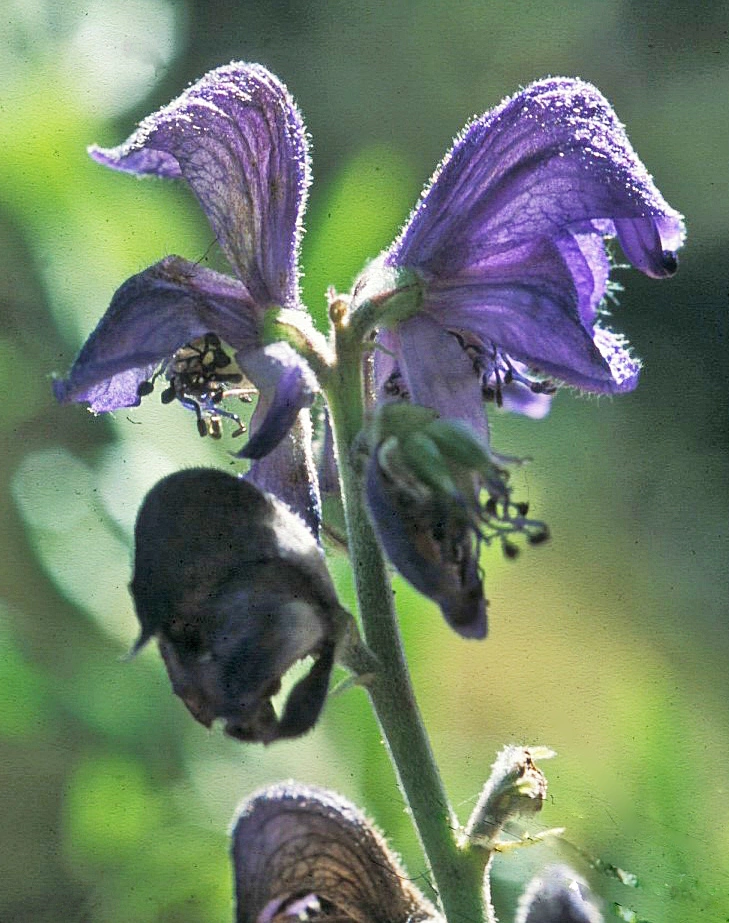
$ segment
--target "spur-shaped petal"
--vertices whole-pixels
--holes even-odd
[[[595,218],[612,220],[629,259],[641,270],[655,276],[669,276],[676,268],[675,251],[684,238],[682,217],[666,203],[633,149],[610,104],[594,86],[577,79],[551,78],[534,83],[466,127],[442,162],[391,253],[392,263],[441,277],[455,275],[478,264],[486,256],[510,249],[537,237],[557,238]]]
[[[237,899],[236,923],[292,923],[304,919],[349,923],[417,923],[422,921],[443,922],[431,904],[417,891],[379,833],[357,808],[335,793],[291,782],[272,786],[253,795],[241,805],[234,823],[232,848]]]
[[[209,727],[216,719],[224,720],[226,733],[240,740],[268,743],[281,738],[298,736],[312,728],[323,706],[344,617],[320,550],[308,527],[280,501],[243,479],[210,469],[192,469],[176,473],[160,481],[146,497],[135,526],[135,567],[131,589],[142,631],[134,650],[156,635],[174,690],[197,721]],[[292,689],[279,717],[270,699],[280,690],[281,679],[293,664],[306,657],[314,658],[311,669]]]
[[[139,402],[138,388],[163,361],[170,359],[177,349],[208,332],[215,332],[223,340],[236,348],[256,344],[259,312],[242,282],[172,255],[126,281],[116,292],[107,311],[81,350],[67,378],[53,382],[55,395],[60,402],[87,402],[93,412],[112,411],[121,407],[136,406]]]
[[[302,119],[285,86],[261,65],[235,63],[211,71],[166,107],[145,119],[125,143],[112,149],[90,148],[90,155],[105,166],[132,173],[184,178],[190,185],[208,217],[220,245],[257,304],[298,305],[297,257],[309,177],[308,145]]]

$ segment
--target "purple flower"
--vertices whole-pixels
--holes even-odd
[[[243,375],[261,392],[251,423],[252,436],[239,455],[256,460],[250,476],[288,501],[314,525],[316,500],[300,432],[286,439],[302,410],[311,404],[317,385],[309,366],[285,343],[262,341],[264,314],[271,306],[299,310],[298,252],[309,177],[307,139],[301,117],[285,87],[262,66],[234,63],[210,72],[165,108],[148,117],[123,145],[110,149],[91,148],[91,156],[101,164],[126,173],[185,179],[201,204],[237,278],[223,275],[177,256],[170,256],[125,282],[114,295],[110,307],[82,349],[66,380],[54,382],[58,400],[87,402],[95,413],[139,404],[140,396],[153,389],[149,381],[161,374],[169,381],[162,400],[178,399],[196,412],[200,432],[217,435],[221,417],[238,417],[220,406],[225,396],[248,396]],[[224,347],[232,349],[237,367],[233,365]]]
[[[391,402],[379,406],[369,433],[372,449],[366,471],[366,498],[370,516],[384,550],[399,573],[419,591],[438,604],[447,622],[463,637],[481,639],[487,634],[487,615],[479,557],[482,545],[498,541],[507,557],[515,557],[519,550],[512,538],[521,533],[531,545],[547,539],[546,525],[528,518],[528,505],[512,502],[507,472],[493,461],[486,447],[466,422],[438,418],[436,411],[406,402]]]
[[[406,398],[437,410],[444,416],[463,419],[487,436],[483,400],[488,399],[536,417],[545,414],[556,381],[601,394],[629,391],[637,384],[639,363],[631,357],[622,338],[602,325],[611,263],[604,240],[616,236],[629,262],[655,279],[671,276],[678,267],[675,252],[683,241],[683,218],[665,202],[631,145],[609,102],[591,85],[575,79],[556,78],[538,81],[465,127],[434,176],[398,239],[365,276],[361,290],[364,297],[386,289],[403,269],[416,278],[420,301],[416,311],[378,334],[380,349],[375,352],[376,386],[380,399]]]
[[[294,783],[285,783],[269,787],[253,795],[241,805],[233,830],[233,855],[237,903],[236,923],[295,923],[319,918],[344,923],[443,923],[443,919],[413,885],[382,837],[357,808],[335,793]]]

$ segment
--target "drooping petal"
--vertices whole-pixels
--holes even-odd
[[[300,735],[311,728],[323,707],[341,625],[341,610],[319,547],[308,529],[286,506],[245,480],[215,470],[191,469],[164,478],[146,497],[135,527],[135,569],[131,588],[142,630],[136,649],[156,635],[174,690],[197,720],[208,727],[217,719],[224,720],[226,733],[239,739],[265,742]],[[292,688],[281,716],[277,716],[270,699],[280,688],[280,680],[293,663],[309,655],[315,661],[308,674]]]
[[[354,923],[417,923],[440,920],[434,909],[414,887],[382,837],[358,809],[335,793],[291,783],[283,783],[265,789],[253,795],[240,806],[233,830],[233,856],[237,901],[237,923],[293,923],[302,916]]]
[[[469,533],[459,536],[449,535],[448,508],[435,508],[430,499],[420,504],[414,495],[403,491],[382,470],[375,451],[369,460],[366,476],[366,497],[371,518],[387,556],[399,573],[419,591],[437,603],[449,624],[463,637],[479,639],[486,636],[486,607],[476,549]]]
[[[252,435],[245,447],[238,453],[239,457],[259,459],[271,452],[290,430],[300,411],[311,406],[318,388],[315,376],[305,361],[287,343],[277,342],[261,348],[236,354],[236,359],[241,369],[260,392],[260,398],[251,422]]]
[[[629,379],[622,374],[617,382],[612,373],[612,367],[594,341],[596,334],[591,325],[586,325],[582,317],[583,309],[572,275],[559,246],[547,239],[534,241],[506,254],[487,260],[488,274],[478,278],[465,274],[453,279],[435,280],[425,288],[423,310],[443,323],[475,332],[486,342],[491,342],[519,361],[534,369],[585,390],[604,393],[627,390],[637,382],[637,373]]]
[[[109,149],[91,148],[91,156],[102,164],[126,172],[183,178],[189,183],[205,211],[221,247],[258,305],[296,306],[298,298],[297,258],[309,175],[307,138],[301,117],[285,86],[261,66],[236,62],[210,72],[169,105],[147,118],[123,145]]]
[[[281,500],[303,519],[314,536],[318,539],[321,522],[321,503],[316,466],[313,459],[311,422],[309,412],[304,410],[297,415],[289,432],[269,453],[260,458],[254,459],[245,479]]]
[[[257,309],[242,282],[172,255],[130,279],[117,290],[107,311],[81,350],[67,378],[54,382],[55,395],[60,402],[88,402],[93,412],[109,411],[139,404],[138,387],[165,359],[169,359],[178,348],[209,332],[216,332],[222,340],[237,348],[254,344],[257,338]]]
[[[576,79],[552,78],[534,83],[466,127],[434,175],[430,185],[390,253],[393,265],[420,269],[437,276],[453,275],[478,264],[486,255],[509,249],[539,236],[557,238],[588,221],[601,218],[622,222],[617,233],[627,244],[626,256],[651,275],[667,275],[676,264],[673,252],[683,239],[682,217],[666,203],[632,147],[610,104],[594,86]]]

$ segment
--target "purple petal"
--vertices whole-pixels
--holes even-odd
[[[252,435],[245,447],[238,453],[238,457],[259,459],[271,452],[290,430],[300,411],[311,406],[318,388],[316,379],[306,362],[286,343],[278,342],[256,350],[237,353],[236,359],[241,369],[260,392],[260,398],[251,422]]]
[[[562,258],[572,277],[572,281],[578,297],[578,311],[583,324],[589,327],[595,322],[599,306],[607,290],[610,268],[610,264],[604,245],[603,233],[590,224],[582,231],[576,231],[555,240]]]
[[[237,900],[237,923],[269,923],[299,918],[296,911],[309,908],[316,909],[321,901],[327,908],[321,917],[356,923],[377,923],[384,920],[418,922],[437,919],[434,909],[413,886],[383,839],[357,808],[335,793],[291,783],[283,783],[266,789],[252,796],[240,807],[233,831],[233,855]]]
[[[266,455],[254,461],[244,478],[259,488],[274,495],[302,518],[314,536],[318,539],[321,522],[321,505],[316,468],[313,460],[311,422],[308,412],[302,411],[298,415],[287,435]]]
[[[677,248],[683,239],[682,217],[666,203],[633,149],[609,102],[591,85],[576,79],[557,78],[538,81],[466,127],[441,165],[391,252],[392,264],[423,270],[431,275],[453,275],[478,264],[490,254],[509,249],[540,236],[558,238],[594,219],[625,220],[618,235],[628,241],[626,255],[649,274],[667,275],[671,259],[663,251]]]
[[[257,304],[295,305],[298,300],[297,256],[309,176],[308,146],[302,119],[286,88],[262,66],[234,63],[210,72],[172,103],[147,118],[124,144],[111,149],[92,148],[89,153],[100,163],[121,171],[187,179],[206,213],[220,245]]]
[[[433,527],[443,520],[432,511],[419,511],[411,499],[399,494],[397,487],[386,477],[377,461],[375,451],[368,464],[366,482],[366,494],[369,511],[378,536],[389,559],[400,574],[420,592],[437,603],[449,624],[463,637],[480,639],[486,636],[486,606],[477,558],[469,540],[462,544],[464,558],[458,572],[450,565],[441,560],[440,550],[432,535]]]
[[[535,420],[543,419],[549,413],[554,393],[536,392],[527,385],[515,379],[507,384],[502,384],[501,388],[503,409],[507,411],[521,414]],[[528,377],[529,369],[521,363],[513,362],[513,367],[521,375]]]
[[[635,267],[653,278],[666,278],[674,275],[678,267],[677,257],[673,250],[666,249],[661,237],[660,222],[651,217],[635,219],[616,219],[614,223],[621,246],[626,257]]]
[[[543,238],[488,261],[488,278],[472,278],[465,274],[457,279],[432,282],[425,290],[423,309],[435,319],[454,327],[474,331],[486,343],[491,342],[515,359],[540,372],[586,390],[602,393],[624,390],[624,378],[619,383],[614,379],[610,365],[594,341],[595,334],[590,326],[586,327],[580,314],[583,309],[572,275],[559,246]]]
[[[404,381],[412,401],[435,410],[444,417],[464,420],[488,441],[488,426],[483,407],[480,379],[467,355],[454,336],[425,313],[406,320],[398,326],[396,334],[399,342],[398,351]]]
[[[255,341],[258,323],[257,312],[245,287],[238,281],[172,255],[128,280],[117,290],[107,311],[80,352],[67,379],[54,382],[55,395],[60,402],[88,402],[95,413],[139,404],[137,388],[163,360],[169,359],[178,348],[209,332],[214,332],[236,349]]]

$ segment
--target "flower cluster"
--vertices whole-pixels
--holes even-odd
[[[536,82],[465,127],[438,169],[396,241],[367,268],[352,290],[350,319],[370,312],[366,335],[374,334],[373,387],[380,431],[389,406],[407,404],[421,423],[371,439],[366,481],[369,511],[383,547],[402,576],[439,604],[447,620],[464,636],[483,637],[486,625],[479,552],[483,541],[498,536],[507,555],[516,550],[508,535],[523,531],[535,543],[547,533],[511,500],[504,471],[490,451],[486,402],[538,417],[544,415],[559,383],[602,394],[634,389],[640,369],[621,336],[607,328],[604,308],[612,262],[606,242],[615,237],[629,262],[652,278],[671,276],[684,232],[681,216],[666,203],[633,150],[609,103],[593,86],[577,79],[555,78]],[[298,257],[309,177],[307,139],[302,119],[286,88],[262,66],[234,63],[211,72],[166,107],[146,119],[124,144],[112,149],[91,148],[95,161],[120,171],[186,180],[198,199],[235,274],[230,277],[172,255],[123,283],[65,379],[54,383],[59,400],[86,402],[95,413],[136,404],[163,378],[162,401],[178,400],[195,413],[199,433],[217,436],[228,418],[239,436],[245,428],[226,400],[257,398],[248,441],[238,455],[254,462],[244,478],[264,497],[277,496],[318,535],[320,508],[308,409],[325,384],[272,320],[286,312],[304,332],[311,326],[300,300]],[[184,521],[184,509],[167,513]]]
[[[344,664],[369,691],[384,732],[399,768],[406,762],[405,732],[417,745],[419,772],[430,756],[389,622],[386,644],[365,646],[336,595],[319,542],[321,510],[309,412],[318,394],[329,407],[320,468],[326,493],[344,485],[352,555],[366,547],[382,578],[380,547],[404,578],[439,605],[448,623],[465,638],[486,636],[486,610],[480,554],[483,545],[495,541],[513,558],[516,536],[538,545],[548,530],[511,496],[505,460],[491,452],[485,404],[491,403],[537,418],[545,415],[559,385],[616,395],[636,387],[640,365],[606,320],[614,238],[631,264],[655,279],[673,275],[684,233],[682,218],[662,198],[604,96],[581,80],[557,78],[536,82],[463,128],[395,242],[365,269],[349,297],[331,296],[333,332],[328,342],[316,332],[300,298],[298,257],[309,178],[307,135],[300,115],[286,88],[262,66],[234,63],[213,71],[147,120],[118,148],[91,148],[92,158],[113,170],[185,180],[201,205],[234,274],[227,276],[178,256],[169,256],[123,283],[55,394],[61,402],[85,402],[94,413],[135,406],[162,381],[161,402],[178,402],[193,413],[199,435],[219,438],[226,423],[239,438],[247,428],[231,402],[256,400],[249,437],[236,456],[252,463],[241,478],[209,469],[184,470],[161,481],[146,497],[136,523],[133,596],[142,631],[135,650],[155,636],[173,688],[197,721],[208,727],[218,718],[235,739],[267,743],[309,732],[322,711],[335,661]],[[243,805],[233,833],[239,923],[286,923],[317,918],[356,923],[438,923],[439,913],[411,884],[384,841],[358,810],[331,793],[288,784],[260,793]],[[545,801],[546,781],[532,758],[551,752],[511,746],[500,755],[467,827],[458,831],[433,765],[422,769],[428,809],[442,816],[423,838],[445,907],[462,920],[488,903],[488,874],[501,829],[516,815],[533,815]],[[583,882],[559,866],[531,882],[518,908],[517,923],[597,923],[602,919]],[[369,644],[375,623],[390,618],[390,598],[360,585],[361,614]],[[475,911],[458,902],[469,876]],[[285,674],[302,660],[309,669],[290,685]],[[352,384],[354,411],[337,391],[343,381]],[[414,814],[413,784],[400,772]],[[286,684],[288,691],[279,713],[273,701]],[[439,835],[449,839],[436,864]],[[339,449],[338,473],[328,417]],[[390,683],[385,668],[403,674]],[[373,399],[363,426],[365,398]]]

